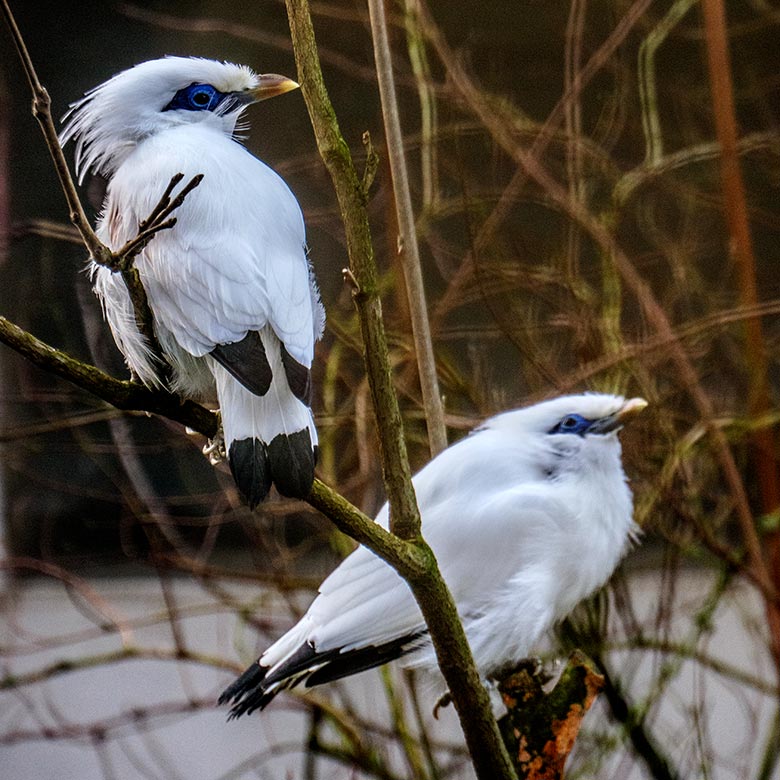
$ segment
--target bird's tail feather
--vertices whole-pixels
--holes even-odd
[[[256,709],[263,709],[270,701],[274,697],[274,693],[269,694],[264,690],[263,682],[268,669],[255,662],[248,668],[227,688],[223,691],[218,700],[219,706],[230,702],[231,708],[229,719],[237,718],[246,713],[250,713]]]
[[[231,703],[230,718],[236,718],[267,706],[279,692],[305,683],[306,688],[337,680],[385,664],[416,650],[427,635],[425,631],[411,633],[385,643],[346,651],[338,648],[319,653],[308,641],[303,643],[281,661],[272,667],[260,665],[267,662],[268,651],[221,694],[219,704]],[[288,635],[293,639],[299,635],[296,625]],[[280,642],[284,648],[289,645],[286,635]]]
[[[311,411],[290,389],[282,362],[279,343],[275,336],[262,333],[273,376],[267,392],[261,396],[250,391],[219,363],[212,360],[211,366],[216,382],[230,467],[238,487],[252,508],[264,499],[273,482],[282,495],[304,499],[310,491],[313,480],[316,457],[317,434]]]

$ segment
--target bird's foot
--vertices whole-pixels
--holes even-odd
[[[221,428],[214,438],[209,440],[202,450],[203,454],[207,457],[211,465],[216,465],[225,460],[227,458],[224,437]]]
[[[226,460],[227,456],[224,435],[221,418],[220,410],[213,410],[219,419],[219,424],[217,432],[213,438],[207,440],[207,444],[203,446],[202,451],[203,455],[207,457],[211,465],[216,465]],[[187,433],[191,433],[190,429],[187,429]]]
[[[556,676],[551,670],[546,668],[542,659],[538,657],[529,657],[507,665],[494,671],[490,675],[491,680],[499,684],[504,680],[517,673],[524,672],[531,678],[535,679],[541,686],[545,685]]]

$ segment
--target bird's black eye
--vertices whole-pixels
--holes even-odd
[[[549,432],[550,434],[565,433],[570,433],[579,435],[583,435],[587,431],[590,426],[592,421],[591,421],[577,414],[573,413],[562,418]]]
[[[211,91],[205,88],[200,88],[191,92],[190,100],[193,105],[199,108],[206,108],[212,100],[213,94]]]
[[[221,101],[226,96],[210,84],[193,84],[183,89],[179,90],[164,110],[172,110],[181,109],[195,111],[213,110]]]

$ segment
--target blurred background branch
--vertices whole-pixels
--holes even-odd
[[[776,38],[779,13],[765,3],[729,4],[726,18],[685,0],[550,4],[450,3],[446,7],[411,1],[385,7],[390,52],[445,423],[453,442],[487,415],[561,390],[618,390],[649,397],[653,412],[625,437],[626,458],[645,539],[608,591],[572,618],[574,633],[541,650],[548,660],[577,643],[601,662],[612,687],[593,704],[566,768],[569,777],[779,778],[778,675],[771,615],[778,598],[771,474],[775,472],[780,329],[777,187],[780,178]],[[4,687],[0,747],[5,774],[23,778],[31,762],[83,780],[115,777],[472,778],[454,713],[444,708],[434,720],[429,692],[392,671],[319,691],[280,697],[268,721],[250,722],[224,740],[223,715],[209,705],[230,675],[299,617],[318,582],[353,545],[305,503],[275,500],[253,515],[242,506],[228,478],[202,458],[199,439],[180,435],[191,409],[171,407],[176,423],[138,413],[124,415],[119,427],[106,403],[31,366],[5,347],[0,352],[0,514],[5,528],[2,602]],[[309,242],[328,310],[328,329],[314,369],[321,478],[371,517],[385,496],[358,316],[341,274],[348,245],[302,102],[292,99],[264,108],[246,143],[289,181],[304,208]],[[224,58],[283,73],[295,68],[284,3],[106,3],[87,2],[14,8],[57,116],[84,90],[129,65],[170,52]],[[95,360],[108,375],[124,375],[80,267],[84,260],[29,108],[29,89],[10,45],[0,52],[8,150],[0,142],[0,170],[9,198],[0,215],[8,251],[0,262],[0,309],[6,320],[82,362]],[[407,295],[397,251],[398,222],[377,89],[369,14],[366,7],[316,1],[311,7],[330,96],[360,172],[372,151],[360,143],[367,130],[380,155],[367,206],[388,348],[412,472],[429,458],[430,446]],[[79,667],[79,662],[121,656],[126,645],[161,655]],[[744,196],[741,208],[720,167],[735,159]],[[733,236],[746,225],[753,259],[737,253]],[[746,297],[742,276],[752,261],[755,298]],[[55,569],[12,568],[13,560],[30,560]],[[179,653],[216,660],[212,667],[176,658]],[[205,409],[198,425],[214,425]]]

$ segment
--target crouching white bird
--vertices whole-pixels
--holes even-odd
[[[230,468],[239,488],[252,507],[265,497],[273,481],[283,495],[306,497],[313,482],[317,437],[311,411],[311,368],[315,341],[323,334],[324,314],[306,252],[304,224],[299,204],[283,180],[236,141],[236,122],[249,104],[295,89],[298,84],[278,75],[258,75],[245,66],[203,59],[173,57],[141,63],[88,92],[66,115],[61,143],[75,139],[79,181],[90,171],[109,180],[97,231],[100,239],[115,251],[138,233],[140,223],[150,215],[174,175],[183,173],[186,181],[200,173],[204,179],[175,213],[175,227],[158,233],[135,260],[154,318],[156,335],[172,371],[172,390],[199,401],[219,400]],[[121,276],[92,262],[91,276],[116,342],[133,372],[148,386],[162,386],[160,369],[137,326],[130,298]]]
[[[423,535],[432,548],[458,608],[478,669],[483,677],[527,657],[544,632],[608,580],[638,530],[632,519],[632,498],[622,466],[618,429],[647,405],[643,399],[594,394],[562,397],[496,416],[431,461],[413,479],[421,514]],[[391,567],[362,546],[352,553],[324,582],[305,616],[223,692],[219,703],[231,702],[233,718],[265,707],[278,692],[304,682],[308,687],[335,680],[398,658],[406,665],[436,671],[436,660],[420,610],[407,585]],[[388,505],[384,505],[376,520],[387,528]]]

